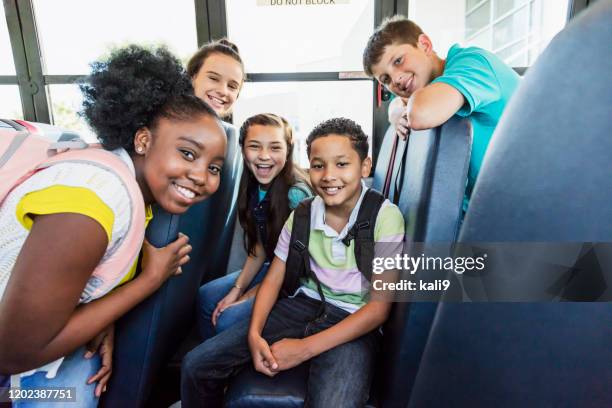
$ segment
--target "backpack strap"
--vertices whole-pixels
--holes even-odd
[[[375,244],[374,237],[374,233],[376,221],[379,211],[385,199],[383,195],[377,191],[372,189],[368,189],[365,194],[358,213],[357,219],[342,241],[347,247],[350,246],[350,241],[354,239],[355,243],[354,249],[357,266],[360,271],[368,281],[371,281],[372,269],[372,264],[374,257],[374,248]]]
[[[313,197],[302,201],[295,209],[293,217],[293,223],[286,266],[286,271],[281,294],[285,297],[291,296],[299,286],[299,282],[300,278],[310,275],[310,267],[308,251],[307,249],[309,240],[310,226],[310,211]]]
[[[138,184],[128,165],[113,153],[100,148],[87,148],[83,149],[70,149],[52,156],[39,165],[38,170],[62,163],[88,163],[108,171],[116,175],[130,196],[130,221],[124,238],[113,254],[100,263],[93,272],[81,296],[80,302],[85,303],[101,297],[116,287],[130,270],[139,255],[145,235],[145,203]]]
[[[320,281],[310,268],[310,260],[308,248],[310,229],[311,209],[314,196],[302,201],[294,211],[292,231],[289,246],[289,251],[286,266],[285,276],[281,292],[282,297],[292,296],[299,287],[301,277],[310,277],[315,281],[319,295],[321,299],[321,304],[317,314],[317,318],[325,312],[325,298]]]

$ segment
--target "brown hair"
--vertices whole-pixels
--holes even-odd
[[[239,63],[243,72],[243,80],[244,82],[245,70],[244,65],[239,53],[238,47],[236,45],[225,38],[210,42],[203,45],[198,50],[190,59],[187,65],[187,72],[190,77],[193,78],[197,75],[205,61],[209,56],[215,53],[220,53],[231,57]]]
[[[392,17],[385,19],[370,37],[363,54],[363,64],[364,70],[368,76],[373,77],[372,66],[379,62],[386,47],[396,43],[409,44],[416,47],[419,36],[423,33],[422,29],[412,21],[400,15],[397,15]]]
[[[310,188],[308,177],[305,172],[294,163],[292,157],[294,148],[293,133],[291,126],[285,119],[277,115],[269,113],[264,113],[247,118],[240,128],[239,142],[242,148],[250,127],[254,125],[272,126],[282,129],[287,146],[287,159],[284,167],[272,182],[267,192],[270,202],[266,226],[267,233],[266,242],[262,243],[268,258],[271,259],[283,226],[290,213],[288,195],[289,189],[297,183],[302,183]],[[238,209],[239,221],[244,231],[244,246],[248,254],[254,255],[256,243],[258,239],[256,224],[249,207],[251,194],[254,194],[258,187],[258,183],[254,175],[246,169],[245,162],[240,182],[238,202]]]

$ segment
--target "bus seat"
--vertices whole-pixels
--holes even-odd
[[[455,241],[461,217],[461,208],[464,195],[472,141],[471,127],[468,120],[453,117],[442,126],[434,129],[412,132],[403,168],[405,172],[398,204],[406,222],[406,237],[409,242],[441,243],[440,247],[450,252],[450,246]],[[382,407],[407,407],[412,386],[417,374],[420,361],[437,307],[437,303],[431,302],[394,303],[391,314],[384,327],[383,350],[379,388]],[[399,177],[395,172],[395,178]]]
[[[196,294],[204,276],[217,276],[225,270],[232,232],[236,216],[236,202],[239,180],[242,169],[242,161],[237,135],[233,127],[224,125],[228,139],[226,160],[223,167],[219,189],[211,198],[192,207],[180,217],[179,230],[189,236],[192,249],[190,262],[183,266],[183,273],[170,279],[156,292],[116,322],[116,328],[113,371],[107,391],[102,399],[103,404],[110,407],[121,406],[142,407],[146,403],[156,376],[170,358],[193,324]],[[168,228],[164,223],[169,221],[171,217],[154,217],[149,226],[147,233],[151,237],[151,228],[155,229],[155,240],[166,244],[174,238],[167,236]]]
[[[394,140],[396,136],[393,126],[390,126],[385,133],[378,153],[377,160],[373,175],[372,187],[378,191],[383,192],[383,188],[387,171],[390,161]]]
[[[508,107],[493,137],[479,176],[460,235],[459,242],[612,242],[612,190],[610,186],[612,139],[611,111],[612,103],[612,63],[607,52],[612,34],[612,2],[599,1],[591,6],[555,37],[526,75]],[[564,303],[441,303],[438,308],[414,387],[409,407],[491,407],[612,406],[612,395],[608,390],[612,380],[612,309],[609,303]]]
[[[401,165],[404,142],[400,141],[397,151],[396,169],[404,171],[404,179],[399,196],[399,204],[407,223],[408,239],[421,242],[426,241],[448,242],[454,240],[461,214],[461,205],[465,189],[471,142],[471,129],[467,120],[454,117],[439,128],[412,133],[406,154]],[[410,391],[435,312],[436,304],[429,302],[416,303],[396,303],[384,328],[383,349],[369,406],[403,407],[407,405]],[[307,362],[272,379],[255,372],[251,366],[245,368],[232,382],[226,395],[226,406],[231,408],[256,407],[287,407],[302,406],[306,391]],[[385,152],[385,146],[390,147],[394,134],[391,130],[386,132],[381,151]],[[380,186],[380,179],[375,175],[374,186]],[[398,175],[396,170],[392,180],[393,185]],[[384,183],[385,168],[381,175]],[[383,162],[379,159],[378,171]],[[433,203],[434,199],[442,202]]]

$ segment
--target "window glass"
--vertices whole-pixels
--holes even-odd
[[[374,1],[364,0],[337,1],[333,4],[305,4],[317,2],[302,0],[226,0],[228,36],[239,48],[248,72],[293,72],[362,71],[362,57],[363,49],[374,28]]]
[[[342,81],[334,82],[267,82],[245,83],[239,99],[236,103],[233,116],[235,125],[240,127],[246,118],[261,112],[270,112],[283,116],[293,126],[295,144],[294,157],[302,167],[308,167],[305,140],[311,130],[322,121],[335,117],[347,117],[358,123],[370,138],[372,133],[372,83],[368,81]]]
[[[6,17],[5,16],[5,12],[3,7],[0,7],[0,61],[3,61],[0,65],[0,75],[14,75],[16,74],[10,41]]]
[[[98,142],[94,133],[83,118],[78,113],[82,108],[82,95],[77,84],[63,84],[61,85],[48,85],[48,92],[51,104],[53,117],[53,124],[60,127],[78,132],[83,139],[89,142]]]
[[[3,97],[0,97],[0,118],[7,119],[23,119],[23,114],[21,102],[20,97],[19,89],[17,85],[0,85],[0,94]]]
[[[497,52],[498,50],[519,39],[526,37],[528,33],[529,19],[529,7],[524,7],[509,15],[499,22],[494,24],[493,29],[493,50]]]
[[[490,50],[491,48],[492,39],[491,35],[492,31],[491,28],[487,28],[486,30],[482,31],[477,35],[471,38],[469,42],[471,46],[475,46],[486,49]]]
[[[493,19],[497,19],[501,17],[515,8],[529,1],[530,0],[495,0],[493,4],[494,4],[494,8]]]
[[[170,2],[162,0],[107,0],[103,1],[45,0],[33,0],[34,8],[44,60],[46,74],[56,75],[75,74],[85,74],[89,72],[89,63],[107,53],[112,47],[135,43],[146,45],[166,44],[180,59],[187,60],[197,47],[194,4],[193,0],[174,0]]]
[[[482,0],[467,0],[466,3],[466,10],[470,11],[471,10],[475,8],[478,4],[482,2]]]
[[[481,1],[469,0],[410,0],[409,5],[409,17],[417,23],[432,40],[435,50],[441,57],[445,57],[449,48],[456,43],[466,46],[478,46],[489,50],[500,56],[508,65],[519,66],[530,66],[550,41],[566,24],[569,0],[485,0]]]
[[[465,36],[469,38],[470,37],[488,25],[490,21],[490,0],[482,3],[479,7],[468,13],[466,17],[466,32]]]

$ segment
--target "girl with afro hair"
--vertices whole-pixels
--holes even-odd
[[[0,245],[0,272],[7,272],[9,278],[0,282],[0,373],[9,374],[25,389],[60,386],[76,387],[75,393],[79,407],[97,406],[98,398],[105,389],[111,373],[113,338],[113,322],[155,291],[171,276],[180,273],[182,265],[189,260],[190,245],[184,234],[164,248],[154,248],[145,241],[141,273],[134,278],[135,264],[112,290],[93,301],[91,294],[96,285],[91,273],[112,255],[127,234],[133,202],[124,184],[115,173],[88,162],[62,162],[39,171],[15,188],[0,206],[0,223],[4,236],[14,235],[10,245]],[[84,97],[83,114],[96,133],[104,149],[119,157],[135,177],[150,219],[150,206],[155,203],[170,213],[179,214],[213,194],[218,189],[226,148],[226,137],[215,112],[193,93],[190,79],[178,60],[163,48],[151,50],[132,45],[112,52],[109,58],[93,63],[88,83],[80,86]]]

